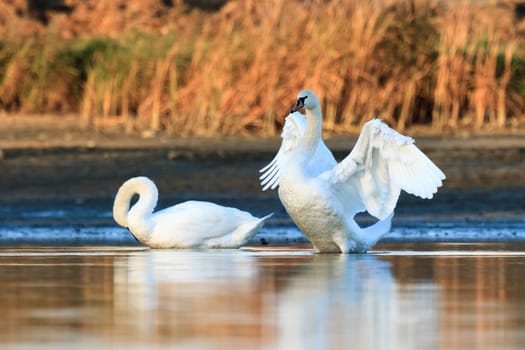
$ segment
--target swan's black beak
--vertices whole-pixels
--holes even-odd
[[[298,111],[304,108],[305,100],[308,97],[306,96],[302,97],[299,97],[297,100],[295,105],[291,108],[290,113],[290,114]]]

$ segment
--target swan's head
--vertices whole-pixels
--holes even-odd
[[[295,112],[301,109],[314,109],[318,107],[319,106],[319,102],[317,96],[310,90],[305,89],[300,91],[297,97],[297,99],[296,103],[292,108],[290,112],[291,113]]]

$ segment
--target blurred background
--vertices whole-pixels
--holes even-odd
[[[0,111],[5,114],[75,114],[74,125],[99,130],[123,130],[128,133],[160,132],[169,135],[274,135],[280,132],[284,116],[299,89],[307,87],[317,92],[322,102],[326,132],[357,132],[363,123],[373,117],[380,117],[400,131],[411,129],[426,133],[513,133],[525,127],[525,3],[517,0],[442,1],[434,0],[334,1],[314,0],[231,1],[225,0],[1,0],[0,8]]]

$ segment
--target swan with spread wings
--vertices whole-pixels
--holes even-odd
[[[316,251],[324,253],[364,253],[384,235],[390,231],[391,221],[401,190],[419,197],[431,199],[446,176],[427,156],[416,147],[414,140],[395,131],[378,119],[373,119],[365,124],[352,151],[339,164],[322,140],[322,119],[321,108],[317,97],[311,90],[303,90],[298,93],[297,101],[286,119],[282,134],[282,145],[274,158],[263,170],[260,179],[264,190],[278,188],[279,198],[292,219],[313,244]],[[362,229],[354,219],[355,214],[366,211],[379,220],[374,224]],[[297,111],[305,109],[306,116]]]

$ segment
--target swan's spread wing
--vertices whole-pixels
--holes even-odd
[[[346,186],[350,185],[357,190],[366,210],[373,216],[382,219],[389,215],[395,208],[401,189],[411,194],[424,198],[431,198],[446,177],[443,173],[427,156],[416,147],[412,138],[399,134],[377,118],[365,124],[354,148],[346,158],[329,171],[320,175],[335,185]]]
[[[263,191],[270,189],[274,189],[278,187],[280,178],[280,169],[288,160],[293,151],[297,146],[304,132],[306,125],[306,119],[302,114],[295,112],[290,114],[286,117],[284,126],[281,134],[282,140],[281,146],[277,153],[270,163],[260,170],[261,174],[260,178]]]
[[[281,134],[282,140],[281,146],[276,155],[270,163],[260,170],[261,174],[260,178],[263,191],[270,189],[274,189],[278,187],[280,182],[280,170],[289,162],[291,157],[296,149],[304,133],[306,126],[306,117],[298,111],[290,114],[286,117],[284,126]],[[312,158],[308,170],[314,177],[327,170],[332,168],[337,164],[332,154],[321,139],[316,152]]]

